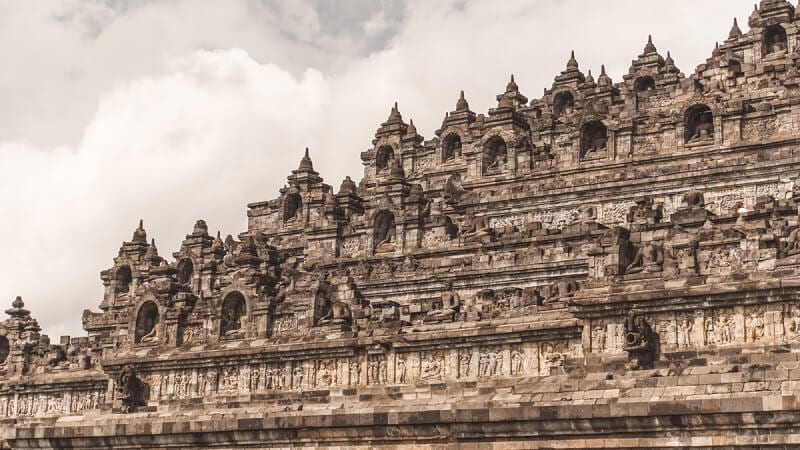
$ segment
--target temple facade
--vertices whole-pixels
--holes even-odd
[[[84,336],[50,340],[18,296],[0,326],[0,433],[7,448],[145,449],[288,448],[793,448],[800,447],[800,12],[787,0],[763,0],[750,15],[747,33],[735,21],[729,35],[691,75],[686,75],[649,40],[622,80],[582,72],[574,55],[542,97],[528,100],[512,77],[492,109],[481,115],[471,110],[463,91],[432,139],[425,139],[395,105],[361,158],[365,173],[358,184],[348,177],[336,188],[324,182],[307,151],[275,199],[248,204],[248,230],[224,239],[199,219],[171,259],[160,256],[141,223],[101,276],[105,293],[97,311],[83,311]]]

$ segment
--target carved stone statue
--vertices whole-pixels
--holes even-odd
[[[629,223],[636,224],[651,224],[660,223],[662,216],[662,206],[659,204],[654,205],[652,198],[644,196],[646,197],[639,197],[635,199],[635,205],[630,208],[626,218]]]
[[[117,388],[117,398],[121,401],[124,412],[128,413],[133,411],[136,406],[140,404],[141,386],[141,382],[137,377],[135,369],[131,364],[123,367],[116,380]]]
[[[152,330],[141,338],[141,343],[147,344],[148,343],[154,343],[158,341],[158,327],[154,326]]]
[[[505,171],[507,164],[507,157],[505,152],[500,152],[495,155],[493,160],[488,164],[486,168],[487,172],[496,172]]]
[[[493,230],[489,227],[488,220],[485,216],[476,216],[468,215],[465,221],[465,225],[462,231],[462,236],[465,242],[478,242],[482,241],[484,237],[491,236]]]
[[[628,313],[624,322],[624,339],[623,350],[629,353],[629,360],[628,367],[633,370],[649,367],[652,363],[655,355],[655,336],[652,329],[645,319],[634,306]]]
[[[787,237],[785,241],[781,243],[780,254],[781,257],[787,257],[796,255],[800,253],[800,227],[799,227],[792,230]]]
[[[591,140],[587,149],[586,153],[598,152],[598,153],[606,150],[608,141],[608,138],[604,136],[596,136]]]
[[[691,318],[686,317],[679,319],[678,330],[678,346],[682,348],[691,347],[691,331],[693,326],[693,322]]]
[[[330,303],[326,313],[318,320],[318,325],[349,325],[352,320],[352,315],[350,307],[346,304],[340,301],[336,301]]]
[[[375,243],[374,248],[376,253],[393,252],[396,250],[396,229],[394,217],[391,213],[383,211],[376,219],[374,233]]]
[[[704,194],[699,191],[691,191],[684,194],[682,199],[687,208],[691,210],[701,209],[705,208]]]
[[[566,298],[573,297],[578,288],[577,283],[573,280],[562,280],[564,281],[557,282],[552,285],[550,289],[550,295],[544,300],[543,304],[550,304]]]
[[[788,48],[785,37],[780,33],[775,32],[770,38],[771,44],[769,50],[770,50],[769,54],[774,54],[787,51]]]
[[[453,321],[460,309],[460,298],[457,292],[453,290],[452,282],[447,282],[445,292],[442,293],[441,300],[441,308],[435,308],[428,312],[425,321]]]
[[[660,272],[663,268],[664,258],[663,247],[660,243],[655,243],[651,241],[639,248],[632,262],[626,267],[626,274],[633,274],[643,272]]]
[[[688,144],[713,140],[714,134],[714,126],[711,112],[706,112],[701,115],[699,121],[695,126],[692,134],[688,142]]]
[[[452,205],[460,203],[469,192],[462,188],[461,177],[456,171],[447,179],[444,187],[445,201],[447,204]]]

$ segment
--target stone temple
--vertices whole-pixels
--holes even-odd
[[[307,152],[276,199],[249,204],[247,231],[222,239],[199,220],[169,261],[159,255],[141,223],[101,276],[105,291],[98,310],[82,313],[86,336],[49,339],[18,297],[0,326],[0,434],[8,448],[142,449],[349,448],[800,448],[800,13],[786,0],[762,0],[751,14],[746,34],[736,24],[703,64],[687,77],[649,41],[617,84],[604,72],[583,74],[574,55],[541,98],[528,100],[512,78],[486,115],[472,112],[463,92],[431,140],[425,140],[395,106],[361,157],[365,171],[359,184],[347,177],[337,189],[324,183]]]

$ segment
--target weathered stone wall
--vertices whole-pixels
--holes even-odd
[[[307,151],[278,198],[248,205],[248,230],[223,240],[199,220],[170,260],[161,257],[141,224],[101,276],[105,289],[99,312],[84,311],[85,336],[52,343],[18,297],[0,325],[0,432],[12,448],[266,448],[306,447],[475,448],[791,448],[799,445],[800,317],[800,73],[799,17],[788,1],[763,0],[751,16],[747,34],[734,25],[728,39],[688,78],[649,41],[620,83],[582,73],[574,56],[542,98],[527,100],[513,78],[486,115],[472,112],[463,93],[433,139],[425,140],[395,106],[362,156],[364,175],[358,184],[347,177],[336,191],[322,180]]]

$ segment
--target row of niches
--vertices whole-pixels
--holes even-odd
[[[495,135],[478,141],[474,144],[465,144],[458,132],[451,131],[441,141],[436,150],[436,158],[442,165],[435,164],[421,156],[416,163],[417,168],[422,171],[432,170],[439,171],[451,165],[455,168],[468,163],[469,155],[478,153],[479,173],[484,176],[501,175],[534,167],[544,162],[549,162],[558,157],[557,150],[553,152],[552,147],[560,148],[572,140],[565,136],[566,141],[556,136],[556,144],[532,144],[526,136],[509,143],[503,136]],[[613,131],[606,120],[591,120],[580,125],[577,142],[577,160],[605,159],[609,157],[608,150],[612,143]],[[684,145],[690,147],[714,145],[716,132],[715,117],[710,106],[699,104],[686,109],[682,124]],[[376,173],[378,177],[390,176],[404,173],[396,171],[400,164],[396,150],[390,145],[383,145],[377,148],[375,161]],[[283,221],[293,220],[297,207],[287,207]],[[637,143],[638,134],[634,132],[631,138]],[[622,153],[619,149],[616,153],[626,156],[631,153]],[[295,200],[292,205],[298,204]]]
[[[431,199],[425,222],[419,227],[398,224],[397,215],[404,212],[393,209],[379,209],[366,215],[355,215],[350,218],[350,225],[340,237],[328,247],[337,257],[350,259],[376,255],[399,256],[417,248],[434,249],[530,237],[539,230],[560,230],[573,225],[594,222],[607,226],[625,225],[630,222],[630,214],[636,203],[633,199],[613,202],[594,202],[562,208],[519,210],[503,214],[490,212],[484,213],[476,212],[456,213],[449,207],[465,204],[473,204],[486,199],[481,192],[464,188],[461,175],[455,172],[444,181],[442,197]],[[795,180],[787,179],[779,182],[733,187],[705,192],[704,207],[714,214],[723,216],[754,208],[761,197],[771,197],[777,200],[791,199]],[[651,199],[655,204],[661,204],[663,217],[667,218],[685,205],[683,197],[686,192],[679,192]],[[284,205],[294,205],[298,203],[284,201]]]
[[[237,339],[245,337],[248,327],[247,303],[243,294],[235,290],[225,296],[219,309],[219,318],[215,323],[215,329],[221,339]],[[164,314],[155,300],[146,300],[139,306],[133,326],[133,344],[148,345],[156,345],[168,342],[170,337],[166,335],[167,331],[162,323]],[[195,329],[191,327],[190,332],[182,332],[180,344],[191,344],[197,336],[193,336]]]
[[[130,265],[124,264],[114,270],[114,286],[113,290],[117,297],[128,295],[135,290],[136,281]],[[184,258],[176,263],[177,272],[176,277],[178,282],[182,284],[189,284],[195,271],[193,261],[188,258]]]
[[[629,103],[624,100],[625,95],[633,95],[636,101],[631,103],[639,110],[655,106],[668,106],[674,103],[673,90],[688,87],[676,81],[683,78],[682,73],[677,79],[673,76],[664,77],[678,73],[669,56],[666,62],[661,59],[658,70],[650,69],[628,74],[633,78],[630,84],[625,83],[617,85],[620,96],[612,103],[616,104]],[[531,101],[531,116],[534,121],[547,117],[565,123],[574,121],[577,116],[579,104],[583,105],[584,113],[604,115],[609,114],[611,96],[596,102],[588,101],[584,104],[577,100],[584,97],[578,91],[588,86],[595,86],[593,79],[587,78],[577,89],[561,87],[553,90],[552,96]],[[761,36],[761,46],[759,52],[763,60],[773,63],[788,55],[790,50],[790,42],[785,28],[778,23],[763,29]],[[714,56],[720,56],[720,60],[710,63],[714,65],[722,65],[726,71],[726,77],[732,80],[732,87],[736,86],[735,80],[743,75],[746,62],[752,62],[752,56],[745,56],[741,47],[737,47],[735,52],[731,51],[724,54],[718,53]],[[700,93],[707,93],[711,87],[699,76],[693,83],[689,83],[688,88]],[[664,95],[664,104],[659,103],[651,104],[647,100]],[[655,49],[651,48],[652,54],[656,54]],[[604,71],[602,77],[608,79]]]
[[[534,315],[542,308],[546,310],[558,308],[557,302],[566,302],[578,292],[579,282],[573,279],[565,278],[555,282],[524,288],[482,289],[466,288],[456,289],[451,282],[443,282],[444,288],[439,297],[423,296],[406,304],[382,298],[371,302],[363,299],[359,290],[352,281],[322,282],[317,285],[313,299],[307,299],[301,291],[287,291],[277,299],[276,309],[270,313],[270,321],[253,319],[245,296],[237,290],[224,295],[217,319],[200,323],[190,315],[185,322],[168,327],[163,324],[164,312],[154,300],[146,300],[139,306],[133,326],[134,344],[146,346],[167,345],[196,345],[208,342],[211,334],[217,334],[221,342],[266,334],[271,337],[290,336],[318,327],[322,330],[347,331],[355,329],[381,328],[390,323],[401,326],[415,326],[455,322],[478,321]],[[378,265],[367,272],[359,274],[359,278],[381,278],[385,267]],[[254,330],[266,324],[268,330]],[[480,260],[488,260],[483,255]]]

